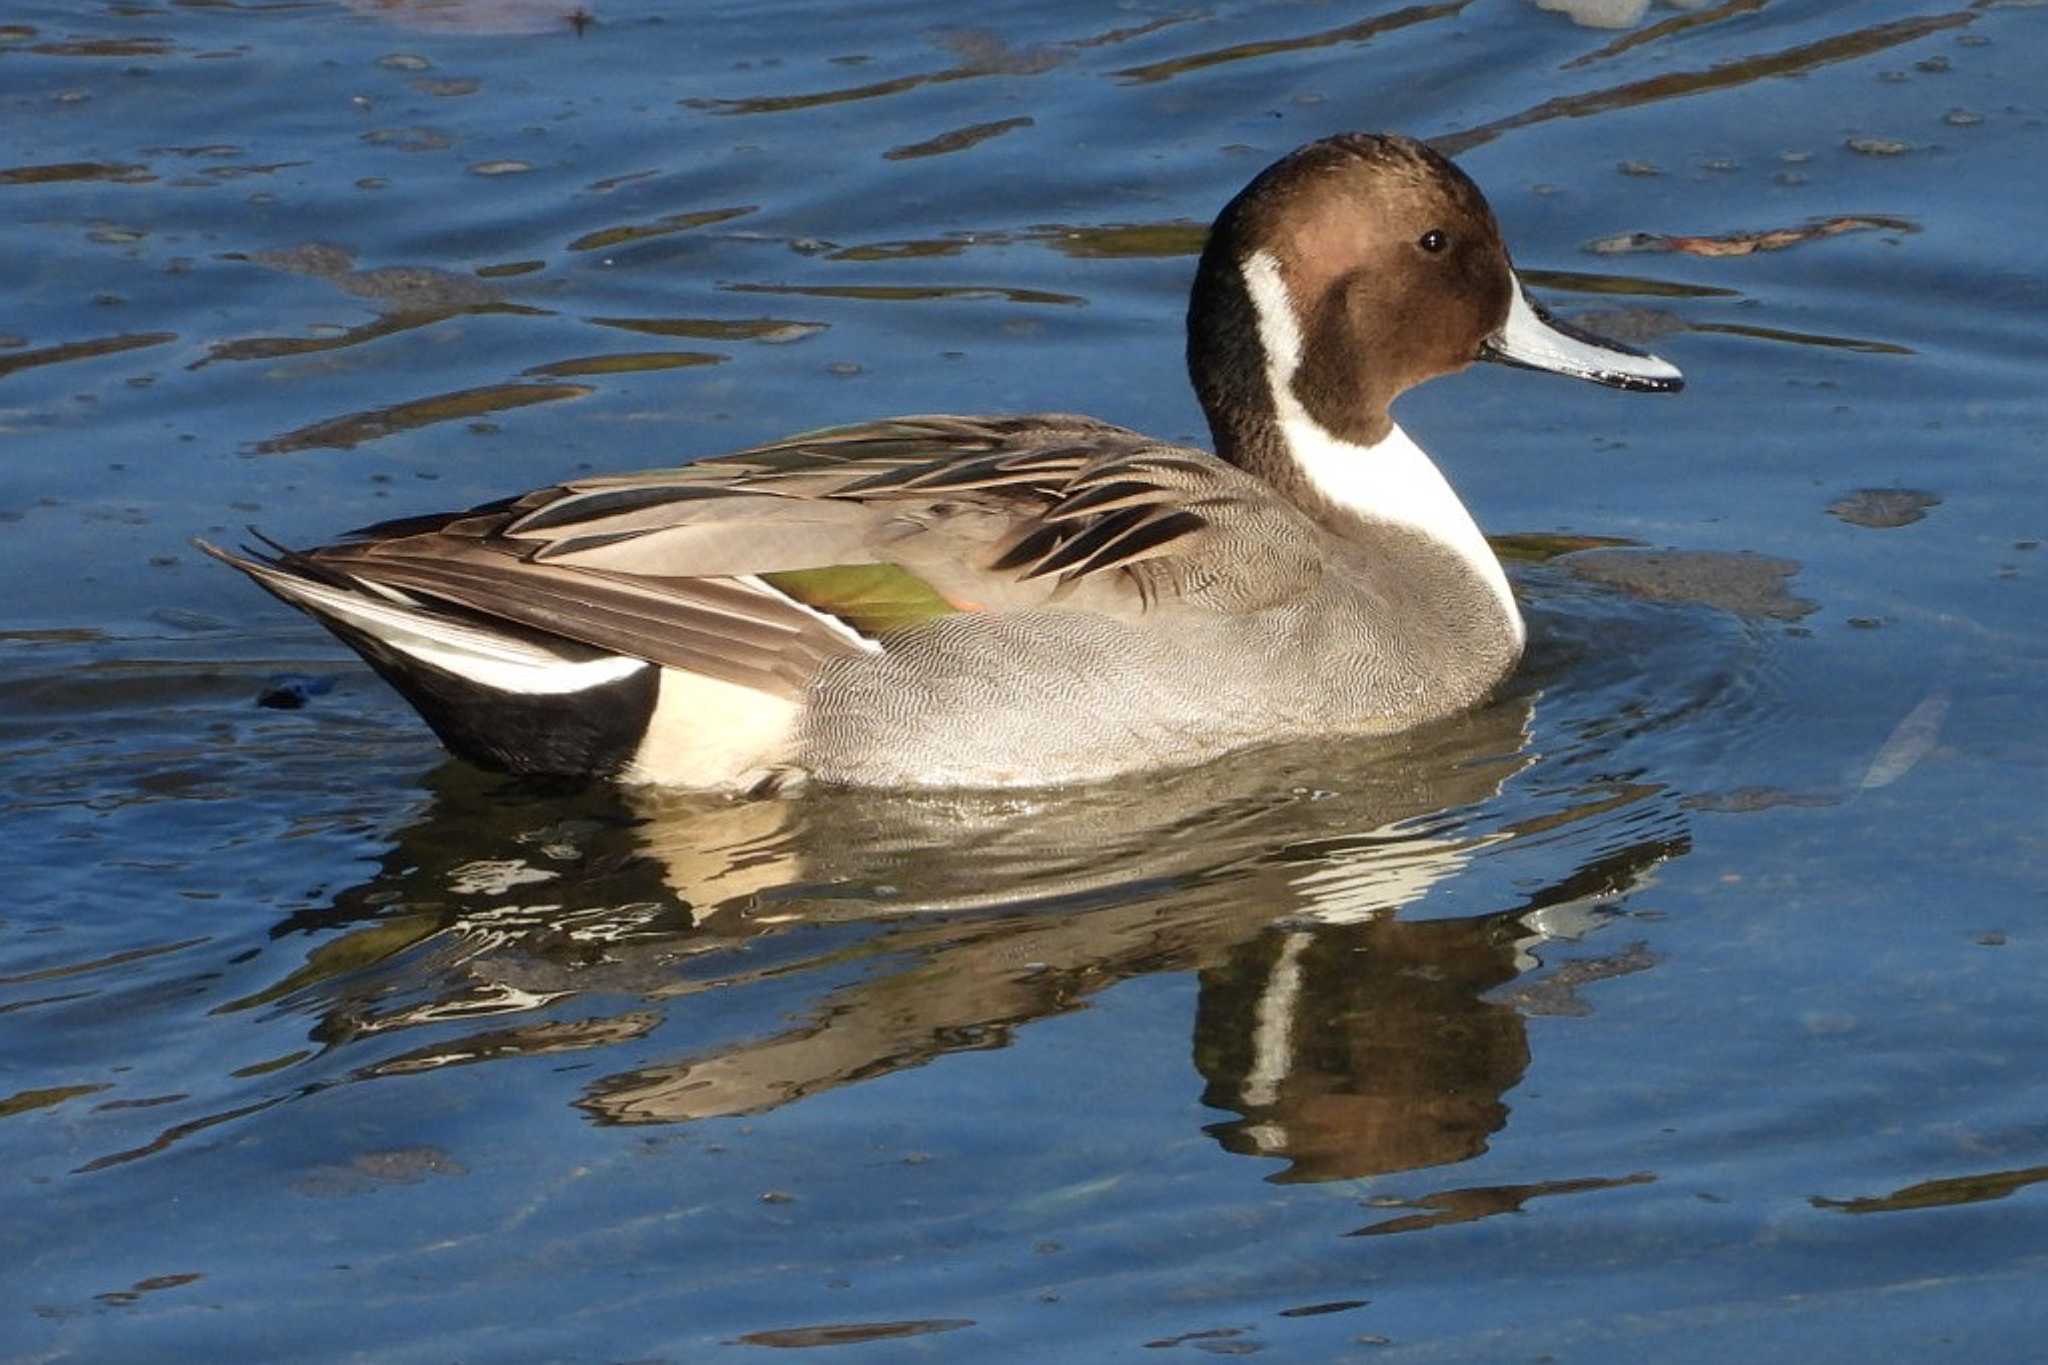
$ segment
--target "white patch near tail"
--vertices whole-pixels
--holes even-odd
[[[642,659],[592,652],[593,657],[576,659],[520,639],[444,618],[397,600],[382,600],[300,577],[240,558],[236,562],[284,597],[372,637],[404,655],[495,691],[523,695],[563,695],[610,683],[653,665]]]
[[[642,743],[617,777],[622,781],[706,789],[749,790],[791,757],[799,703],[737,684],[673,668],[661,668],[656,704]]]
[[[1339,439],[1312,418],[1292,391],[1292,380],[1300,365],[1302,341],[1295,308],[1275,256],[1260,250],[1243,260],[1240,268],[1256,313],[1260,339],[1267,356],[1268,380],[1283,438],[1291,455],[1313,486],[1326,498],[1363,519],[1400,525],[1418,531],[1453,551],[1494,593],[1520,641],[1526,630],[1501,565],[1465,506],[1435,464],[1395,423],[1387,436],[1369,448]]]

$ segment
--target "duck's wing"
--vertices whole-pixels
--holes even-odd
[[[1198,610],[1245,611],[1313,587],[1322,561],[1314,527],[1261,483],[1203,452],[1164,444],[1092,419],[1056,414],[1004,418],[915,417],[827,430],[670,470],[575,481],[460,514],[384,523],[317,550],[255,556],[274,592],[280,570],[475,624],[500,624],[793,697],[829,658],[882,649],[889,632],[951,612],[1065,604],[1134,617],[1176,602]]]
[[[502,534],[526,543],[534,560],[657,575],[759,574],[887,564],[916,574],[959,607],[1033,605],[1089,587],[1085,605],[1103,610],[1122,593],[1138,610],[1167,596],[1219,611],[1255,610],[1306,592],[1320,575],[1321,543],[1313,524],[1267,485],[1208,454],[1085,417],[1058,413],[1005,417],[919,416],[831,429],[675,469],[578,482],[528,496]]]

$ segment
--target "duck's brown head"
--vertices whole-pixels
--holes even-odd
[[[1683,383],[1676,368],[1657,358],[1559,326],[1526,297],[1487,201],[1473,181],[1447,159],[1415,140],[1391,135],[1345,134],[1308,144],[1260,173],[1221,213],[1204,249],[1189,310],[1189,368],[1223,454],[1294,405],[1331,438],[1370,447],[1390,430],[1389,404],[1408,387],[1484,358],[1546,369],[1625,388],[1670,391]]]

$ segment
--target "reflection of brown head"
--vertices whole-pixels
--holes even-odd
[[[1522,932],[1512,913],[1474,919],[1407,922],[1392,919],[1271,931],[1241,946],[1221,965],[1203,972],[1194,1058],[1208,1081],[1204,1102],[1245,1116],[1209,1129],[1229,1151],[1290,1159],[1277,1181],[1307,1181],[1352,1178],[1465,1160],[1486,1150],[1486,1138],[1506,1121],[1501,1095],[1518,1082],[1530,1058],[1523,1022],[1514,1008],[1484,999],[1484,993],[1516,975],[1516,939]]]

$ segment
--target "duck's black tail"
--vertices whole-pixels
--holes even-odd
[[[310,615],[357,653],[412,704],[450,750],[483,766],[507,772],[608,777],[619,773],[632,759],[647,732],[657,700],[660,670],[645,660],[605,652],[437,600],[358,580],[313,558],[259,537],[266,548],[231,552],[200,540],[196,548],[241,571],[272,594]]]

